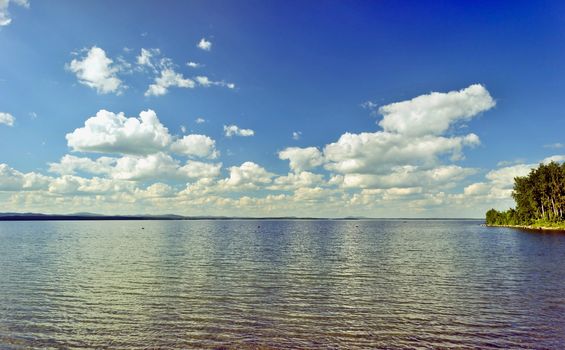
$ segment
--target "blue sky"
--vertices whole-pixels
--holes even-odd
[[[480,217],[488,207],[510,207],[511,180],[547,158],[564,161],[565,123],[562,104],[565,87],[565,3],[556,2],[403,2],[183,1],[162,3],[154,1],[0,1],[0,211],[171,213],[194,215],[286,215],[404,217]],[[147,110],[151,117],[142,121],[140,115]]]

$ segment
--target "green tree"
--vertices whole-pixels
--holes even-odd
[[[516,203],[516,209],[510,209],[504,212],[499,212],[494,209],[489,210],[486,214],[486,223],[490,225],[529,225],[537,222],[550,223],[562,223],[565,219],[565,163],[561,164],[552,161],[547,164],[540,164],[538,168],[532,169],[527,176],[517,177],[514,180],[514,185],[512,195]]]

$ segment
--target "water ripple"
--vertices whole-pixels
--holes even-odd
[[[136,222],[0,222],[0,349],[42,348],[49,349],[74,348],[159,349],[433,349],[552,349],[565,348],[565,235],[538,234],[507,229],[487,229],[471,221],[173,221]]]

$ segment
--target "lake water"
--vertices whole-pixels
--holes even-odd
[[[0,349],[33,348],[296,349],[444,348],[502,348],[565,349],[565,234],[534,233],[511,229],[482,227],[479,221],[262,221],[235,221],[4,222],[0,222]]]

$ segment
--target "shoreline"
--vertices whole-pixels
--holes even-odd
[[[565,226],[557,227],[542,226],[526,225],[505,225],[487,224],[483,224],[487,227],[500,227],[513,228],[530,230],[545,231],[561,231],[565,232]]]

